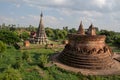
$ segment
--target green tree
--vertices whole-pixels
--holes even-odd
[[[63,26],[63,30],[67,31],[68,33],[68,26],[64,27]]]
[[[54,34],[55,34],[53,39],[55,40],[59,39],[59,37],[58,33],[59,29],[55,29],[54,31],[53,29]]]
[[[102,30],[98,33],[101,35],[105,35],[106,37],[106,42],[109,43],[114,43],[114,40],[116,33],[113,31]]]
[[[48,37],[54,37],[54,34],[53,29],[49,28],[45,28],[46,33]]]
[[[120,47],[120,35],[116,37],[114,42],[117,47]]]
[[[69,33],[76,33],[77,32],[75,28],[71,28],[73,29],[69,29]]]
[[[64,38],[66,38],[68,33],[68,31],[64,30],[62,30],[62,32],[64,36]]]
[[[67,33],[63,33],[64,31],[63,30],[59,30],[58,33],[59,38],[57,39],[64,39],[65,38],[65,34]]]
[[[54,32],[55,36],[54,37],[55,40],[64,39],[65,39],[67,35],[67,31],[65,30],[55,29]]]
[[[10,24],[12,25],[8,25],[10,30],[11,31],[15,31],[17,29],[15,27],[17,26],[14,24]]]
[[[30,25],[28,26],[30,27],[26,27],[26,30],[29,31],[35,31],[36,30],[34,26]]]
[[[20,38],[24,39],[22,40],[27,40],[29,37],[30,36],[28,32],[22,32],[20,36]]]
[[[4,42],[5,43],[10,45],[20,41],[20,39],[17,34],[11,31],[7,30],[0,30],[0,40]]]
[[[2,53],[6,50],[6,46],[1,40],[0,43],[0,57],[2,57]]]

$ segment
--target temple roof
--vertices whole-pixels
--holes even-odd
[[[89,28],[89,29],[93,29],[94,27],[92,23]]]
[[[85,34],[83,27],[82,21],[81,20],[78,31],[77,32],[78,34],[83,35]]]
[[[92,25],[94,24],[91,24],[88,30],[88,35],[96,35],[96,31],[94,26]]]

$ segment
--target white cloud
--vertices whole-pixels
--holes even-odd
[[[62,15],[69,16],[73,15],[73,12],[75,12],[67,9],[62,9],[60,10],[56,10]]]
[[[99,7],[102,8],[107,4],[106,1],[107,0],[94,0],[93,3],[94,4]]]
[[[9,23],[10,24],[15,22],[15,19],[9,17],[1,16],[0,17],[0,24],[5,23]]]
[[[39,15],[35,16],[37,15],[28,15],[28,17],[34,20],[35,20],[35,21],[40,19],[40,16]]]
[[[13,13],[11,10],[10,15],[14,15],[14,11]]]
[[[62,15],[71,17],[69,16],[79,15],[79,16],[92,17],[102,17],[103,15],[103,13],[96,11],[91,11],[93,10],[89,11],[90,10],[86,11],[88,10],[80,11],[75,11],[67,9],[64,9],[60,10],[56,10]]]
[[[71,25],[69,26],[76,27],[73,25],[79,25],[79,23],[82,19],[86,26],[87,23],[89,27],[90,22],[91,23],[92,23],[98,26],[98,27],[101,26],[100,28],[105,28],[112,29],[112,27],[107,27],[110,26],[118,26],[120,21],[120,16],[119,18],[120,11],[119,13],[120,7],[120,1],[118,0],[18,0],[20,1],[14,0],[1,0],[6,2],[8,1],[14,3],[12,4],[16,4],[16,7],[20,8],[23,4],[30,8],[34,8],[39,10],[34,12],[35,13],[42,10],[44,12],[48,14],[43,17],[44,23],[45,25],[50,26],[62,26]],[[25,24],[29,24],[38,25],[40,16],[35,14],[33,15],[27,15],[29,16],[22,15],[17,19],[21,19],[18,21]],[[119,28],[117,27],[113,30],[119,30]],[[25,13],[24,11],[23,13]]]
[[[54,26],[60,26],[61,22],[61,18],[59,19],[53,16],[47,16],[49,15],[45,16],[47,15],[43,15],[43,22],[44,26],[54,27],[52,26],[56,27]],[[22,23],[25,24],[25,23],[30,24],[36,26],[40,25],[39,24],[40,18],[40,16],[36,15],[29,15],[27,16],[22,16],[21,15],[20,20],[22,20]]]
[[[20,19],[25,19],[26,17],[25,16],[21,16]]]
[[[16,6],[18,9],[21,5],[20,4],[16,4]]]
[[[65,3],[65,0],[54,0],[54,3],[60,5]]]
[[[65,19],[61,17],[59,19],[62,21]]]
[[[42,19],[44,19],[44,22],[46,26],[47,26],[54,27],[52,26],[56,27],[60,26],[61,23],[59,19],[53,16],[46,16]]]

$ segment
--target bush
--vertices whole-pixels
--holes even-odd
[[[23,64],[19,61],[17,61],[12,67],[15,69],[19,69],[22,65]]]
[[[22,78],[18,70],[14,70],[13,68],[9,68],[7,69],[1,74],[0,75],[0,80],[22,80]]]
[[[30,57],[29,53],[27,52],[23,52],[22,59],[24,60],[28,60]]]
[[[49,56],[45,55],[42,54],[39,58],[39,66],[43,68],[45,67],[45,66],[48,62],[48,57]]]
[[[20,45],[16,43],[14,45],[15,49],[20,49]]]

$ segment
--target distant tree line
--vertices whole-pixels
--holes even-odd
[[[30,34],[32,31],[36,32],[37,31],[37,27],[30,25],[27,27],[23,27],[17,26],[13,24],[5,25],[5,24],[4,22],[1,26],[0,24],[0,40],[7,44],[11,45],[12,44],[16,43],[20,41],[26,40],[30,38]],[[67,28],[69,27],[63,27],[63,29],[55,29],[47,27],[48,28],[45,28],[46,33],[47,37],[51,40],[63,40],[67,38],[67,34],[70,33],[75,33],[76,31],[76,29],[75,28],[69,29]]]
[[[97,33],[101,35],[105,35],[106,37],[106,43],[111,43],[119,47],[120,47],[120,32],[109,31],[105,30],[101,30]]]
[[[66,39],[68,34],[71,33],[76,33],[76,29],[75,28],[69,29],[67,28],[69,27],[63,27],[63,29],[55,29],[47,27],[48,28],[45,28],[46,33],[48,37],[52,40],[62,40]]]
[[[18,25],[16,26],[15,24],[11,24],[7,25],[4,23],[1,25],[0,26],[0,41],[4,41],[3,42],[10,45],[15,43],[18,42],[29,39],[30,35],[30,32],[34,31],[35,32],[37,31],[37,27],[30,25],[27,27],[23,27]],[[64,29],[55,29],[48,27],[45,28],[46,34],[50,40],[63,40],[67,39],[67,35],[70,33],[76,33],[76,29],[75,28],[69,29],[68,30],[68,26],[64,27],[62,28]],[[96,27],[97,34],[102,35],[106,35],[106,43],[110,43],[114,44],[118,46],[120,45],[120,33],[118,32],[111,31],[105,30],[100,30]]]

